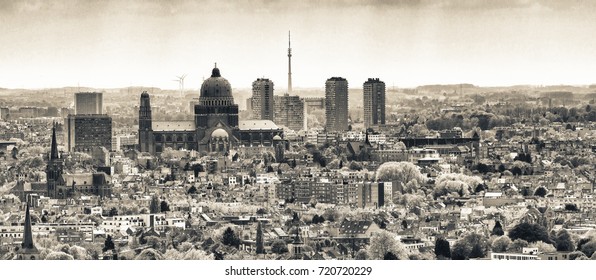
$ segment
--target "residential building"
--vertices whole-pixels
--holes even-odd
[[[288,93],[283,95],[274,97],[274,122],[278,125],[284,126],[295,131],[303,130],[305,114],[304,113],[304,101],[298,96],[290,96]]]
[[[274,84],[271,80],[264,78],[258,78],[252,85],[252,106],[253,118],[259,120],[269,120],[274,121]]]
[[[348,119],[348,83],[346,79],[341,77],[332,77],[326,81],[325,88],[325,110],[326,120],[325,129],[329,132],[340,132],[347,131],[349,126]]]
[[[372,126],[382,124],[380,125],[385,125],[385,83],[377,78],[369,78],[363,85],[363,96],[364,120],[365,128],[368,128]]]

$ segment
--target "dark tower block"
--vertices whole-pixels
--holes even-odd
[[[64,167],[63,159],[60,157],[57,146],[56,135],[56,128],[55,123],[52,129],[52,135],[51,150],[48,163],[46,167],[46,171],[47,185],[48,196],[52,198],[65,198],[66,196],[65,190],[63,189],[64,185],[64,180],[62,176]]]
[[[340,132],[348,130],[348,82],[345,78],[339,77],[332,77],[326,81],[325,88],[325,109],[326,123],[325,128],[327,132]]]
[[[369,78],[363,85],[363,98],[364,120],[365,128],[370,128],[371,126],[384,125],[385,123],[385,83],[377,78]]]
[[[150,101],[150,96],[145,90],[141,95],[140,101],[139,114],[139,129],[138,133],[139,137],[139,150],[142,152],[147,152],[153,154],[155,153],[153,139],[152,121],[152,117]]]

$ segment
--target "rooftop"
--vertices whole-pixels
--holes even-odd
[[[239,129],[242,130],[275,130],[280,129],[275,123],[269,120],[248,120],[246,121],[240,121],[239,124]]]
[[[167,122],[154,122],[152,123],[152,127],[153,131],[193,131],[196,129],[193,121],[171,121]]]

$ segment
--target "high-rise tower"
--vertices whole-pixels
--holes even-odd
[[[369,78],[363,85],[363,97],[364,105],[363,103],[364,113],[364,123],[366,128],[369,128],[370,126],[379,125],[385,124],[385,83],[377,78]]]
[[[100,92],[79,92],[75,94],[75,114],[79,115],[86,114],[103,114],[103,94]]]
[[[345,78],[339,77],[333,77],[326,80],[325,91],[325,107],[326,123],[325,128],[327,132],[339,132],[348,130],[348,82]]]
[[[279,96],[279,95],[274,97],[274,106],[275,110],[274,117],[274,123],[278,125],[282,125],[287,127],[297,132],[303,129],[304,115],[304,102],[299,96],[286,94],[285,95]]]
[[[291,69],[291,41],[290,32],[289,30],[288,36],[289,42],[288,40],[289,45],[288,52],[288,93],[290,93],[292,92],[292,88]]]
[[[253,118],[259,120],[274,120],[274,84],[271,80],[264,78],[258,78],[252,85],[252,91],[251,106],[253,113]]]

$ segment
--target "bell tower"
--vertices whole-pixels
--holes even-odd
[[[63,160],[60,156],[57,146],[56,133],[56,125],[54,122],[53,126],[52,131],[51,149],[48,163],[46,167],[46,171],[47,185],[48,196],[52,198],[64,198],[66,194],[59,187],[64,185],[64,181],[62,177],[64,166]]]
[[[139,113],[139,129],[138,133],[139,137],[139,151],[154,154],[153,136],[152,123],[152,117],[150,101],[150,97],[146,90],[142,92],[140,100]]]

